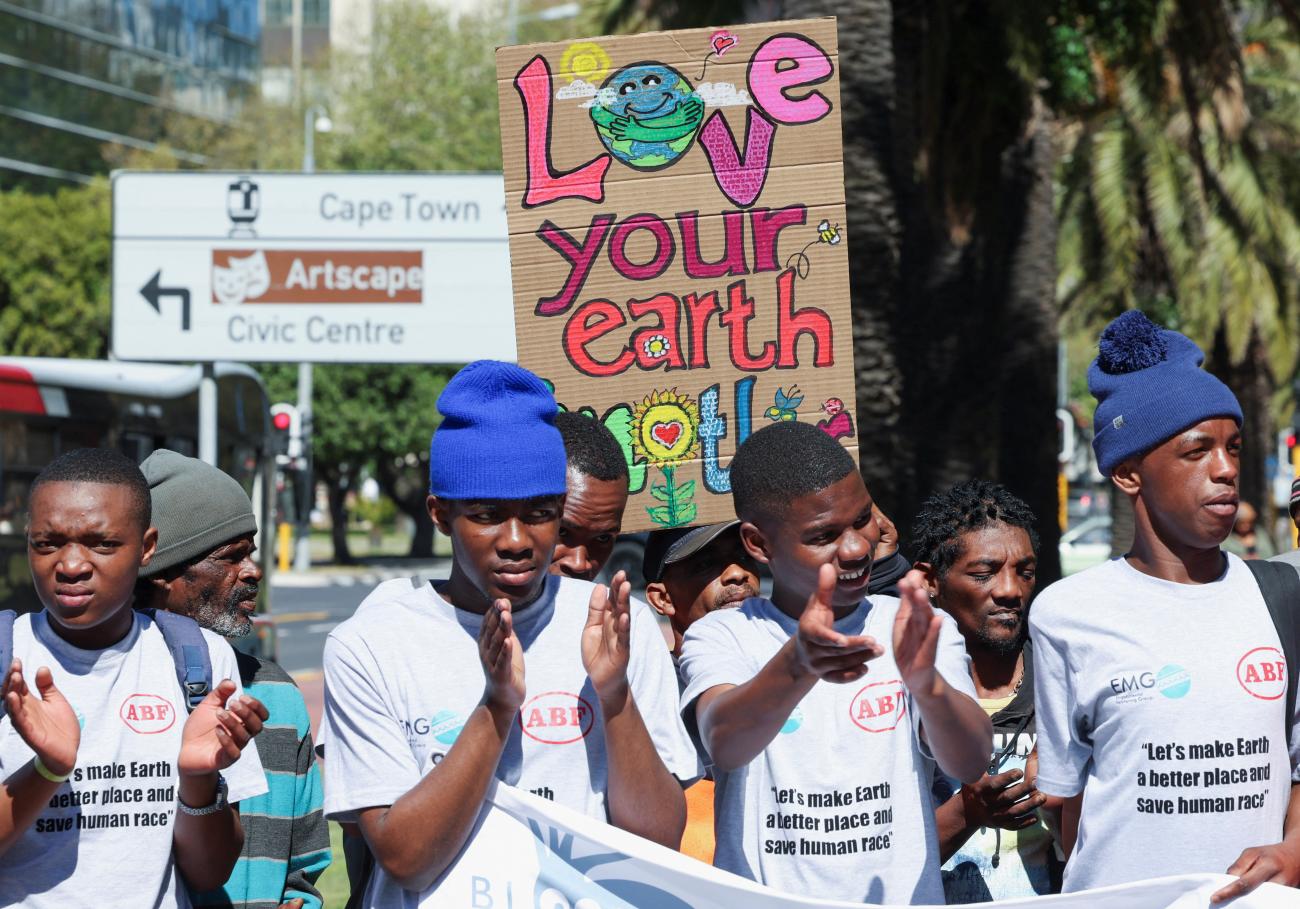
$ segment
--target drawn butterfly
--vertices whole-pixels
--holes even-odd
[[[765,411],[765,417],[774,421],[793,421],[797,419],[797,409],[804,399],[797,386],[791,386],[788,393],[782,388],[776,389],[774,404]]]

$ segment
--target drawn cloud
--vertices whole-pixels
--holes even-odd
[[[590,99],[580,105],[583,108],[591,108],[599,105],[607,108],[611,106],[617,97],[615,89],[608,87],[596,91]]]
[[[751,105],[752,101],[747,91],[737,88],[734,84],[722,82],[702,82],[694,89],[707,106],[715,107],[736,106],[746,106]]]
[[[597,87],[580,78],[578,78],[556,90],[555,96],[556,100],[566,100],[595,97],[597,91]]]

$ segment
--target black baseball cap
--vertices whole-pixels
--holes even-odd
[[[689,528],[675,528],[650,532],[644,551],[643,560],[643,575],[647,582],[660,581],[667,566],[686,559],[702,550],[723,534],[739,527],[739,519],[725,522]]]

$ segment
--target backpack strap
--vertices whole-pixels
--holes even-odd
[[[188,711],[193,711],[212,690],[212,669],[209,651],[199,625],[191,618],[164,610],[147,608],[138,610],[149,616],[159,628],[172,656],[179,684],[186,699]]]
[[[13,637],[13,632],[17,614],[14,610],[0,611],[0,675],[7,674],[14,658]],[[0,717],[5,714],[4,702],[0,699]]]
[[[1300,572],[1289,564],[1260,560],[1247,560],[1246,564],[1256,579],[1280,640],[1287,668],[1286,714],[1285,718],[1288,748],[1291,740],[1295,719],[1298,679],[1300,668]]]

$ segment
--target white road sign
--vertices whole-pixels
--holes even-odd
[[[383,362],[463,363],[478,358],[516,359],[503,182],[501,175],[125,172],[113,176],[112,350],[119,359],[196,361]]]

